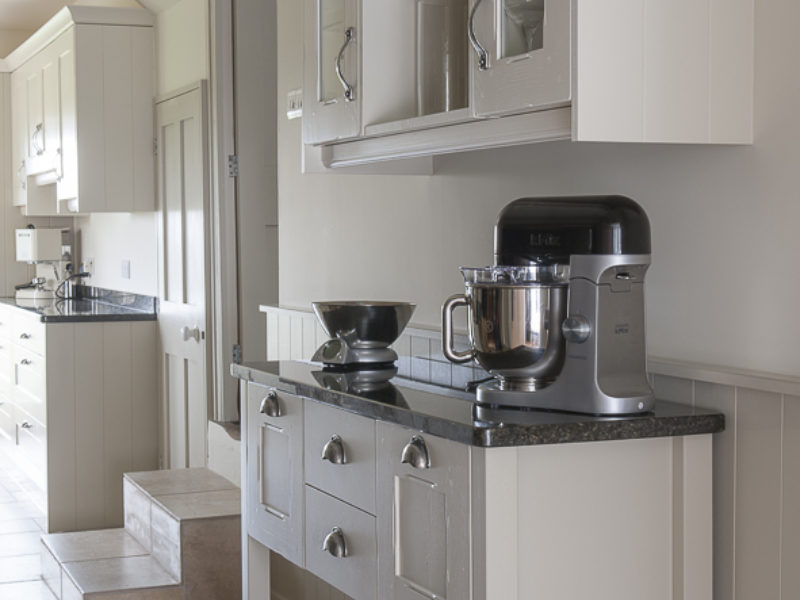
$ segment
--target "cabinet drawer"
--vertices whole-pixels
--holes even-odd
[[[247,439],[246,514],[248,534],[261,543],[299,566],[303,566],[303,523],[304,515],[303,486],[303,398],[274,389],[251,383],[247,385]]]
[[[46,427],[32,415],[17,406],[16,411],[18,450],[20,457],[34,468],[36,472],[32,478],[35,481],[46,472],[46,442],[47,434]]]
[[[311,400],[305,400],[305,478],[306,482],[371,514],[375,514],[375,422],[370,419],[349,413],[340,409],[329,407]]]
[[[12,325],[13,315],[18,310],[6,305],[0,303],[0,344],[3,344],[3,340],[11,340],[13,335],[13,329]]]
[[[14,387],[13,397],[17,405],[32,415],[43,423],[46,423],[46,379],[45,360],[39,355],[17,346],[13,352],[16,385]]]
[[[6,396],[0,394],[0,438],[4,438],[8,440],[15,441],[15,437],[16,433],[15,428],[16,427],[15,412],[13,404],[10,402]]]
[[[355,600],[372,600],[376,597],[376,558],[377,550],[375,520],[373,516],[311,487],[306,485],[306,569],[337,588]],[[333,555],[337,548],[343,550],[343,556],[339,557]],[[337,531],[341,536],[338,541],[343,541],[343,547],[337,544]]]
[[[12,325],[12,340],[21,347],[29,351],[31,351],[43,356],[45,352],[45,325],[40,321],[40,317],[37,314],[18,309],[13,316]]]

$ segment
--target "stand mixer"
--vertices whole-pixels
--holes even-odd
[[[461,269],[467,292],[450,297],[443,306],[443,354],[454,363],[476,361],[495,378],[477,387],[476,403],[487,406],[533,408],[604,415],[644,413],[652,410],[655,400],[646,376],[644,297],[644,275],[650,263],[650,228],[646,213],[632,200],[621,195],[565,198],[523,198],[510,203],[499,213],[494,240],[495,267]],[[459,306],[468,307],[470,349],[458,352],[453,345],[452,312]]]

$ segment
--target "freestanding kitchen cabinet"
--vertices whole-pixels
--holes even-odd
[[[24,486],[31,498],[46,515],[46,532],[98,529],[121,526],[123,520],[122,495],[122,476],[124,472],[158,469],[158,409],[155,313],[150,320],[101,320],[88,314],[82,321],[74,320],[43,322],[39,313],[14,306],[12,300],[0,302],[0,448],[26,476]]]
[[[147,10],[81,6],[66,6],[8,57],[5,64],[12,70],[11,80],[13,201],[28,216],[102,212],[128,212],[154,209],[153,113],[154,65],[153,17]]]
[[[231,371],[242,380],[245,451],[243,455],[243,542],[246,598],[261,600],[269,597],[265,546],[357,600],[434,598],[460,600],[591,598],[617,600],[708,598],[712,594],[711,433],[724,427],[722,415],[665,403],[649,418],[607,419],[539,413],[528,422],[516,423],[508,413],[496,421],[474,416],[466,394],[397,379],[392,403],[322,384],[320,365],[292,362],[234,365]]]

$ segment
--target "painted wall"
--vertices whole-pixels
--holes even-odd
[[[30,30],[16,30],[2,29],[0,32],[0,57],[5,57],[15,49],[34,32]]]
[[[155,213],[126,213],[122,214],[96,214],[76,219],[76,228],[79,232],[83,258],[93,258],[95,271],[91,283],[96,286],[157,296],[157,223]],[[156,16],[157,94],[162,94],[209,76],[207,47],[208,31],[207,1],[203,0],[182,0]],[[130,280],[122,277],[122,260],[131,261]]]
[[[279,117],[280,304],[300,308],[317,299],[407,299],[419,304],[412,323],[438,329],[442,300],[464,288],[457,267],[488,265],[492,258],[492,228],[498,211],[508,202],[522,196],[619,193],[634,197],[648,212],[653,230],[653,265],[647,277],[647,321],[650,355],[788,374],[800,374],[800,322],[793,317],[800,302],[800,235],[796,234],[800,216],[800,117],[800,84],[786,74],[794,72],[798,46],[793,28],[800,19],[800,4],[789,0],[759,0],[756,4],[756,144],[746,147],[693,147],[678,145],[630,145],[554,143],[441,157],[435,176],[300,175],[300,122]],[[302,2],[278,0],[278,97],[281,108],[288,91],[302,86]]]

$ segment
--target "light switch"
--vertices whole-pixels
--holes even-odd
[[[122,278],[126,279],[130,279],[130,271],[131,265],[130,260],[122,260],[121,265],[121,274]]]
[[[288,119],[302,118],[302,109],[303,105],[302,98],[302,89],[297,90],[293,90],[287,93],[287,109],[286,113]]]

